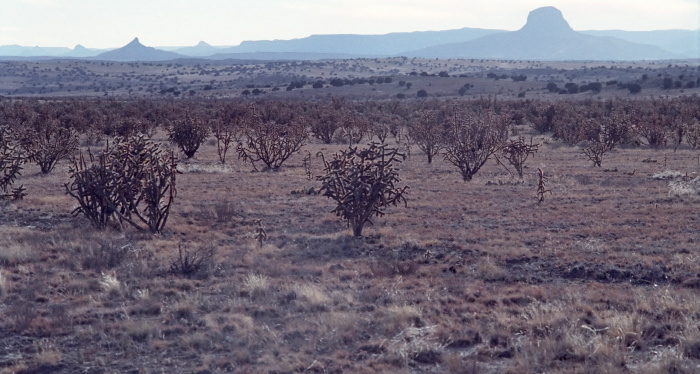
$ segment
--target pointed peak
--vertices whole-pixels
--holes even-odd
[[[195,46],[200,47],[211,47],[211,45],[203,41],[201,41]]]
[[[138,37],[136,37],[127,45],[130,46],[142,45],[139,40]]]
[[[536,9],[530,12],[528,16],[526,25],[520,30],[536,32],[558,33],[565,32],[572,32],[573,30],[565,19],[561,11],[553,6],[548,6]]]
[[[85,47],[80,44],[77,45],[72,49],[77,50],[82,50],[86,49]]]

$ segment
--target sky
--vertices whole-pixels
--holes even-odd
[[[397,32],[458,29],[466,27],[511,30],[517,30],[525,24],[529,12],[543,6],[553,6],[559,9],[574,30],[605,30],[618,29],[632,31],[675,29],[700,29],[700,0],[396,0],[0,0],[0,45],[13,45],[52,47],[73,47],[78,44],[91,48],[113,48],[125,45],[136,37],[147,46],[191,46],[203,41],[216,46],[232,46],[246,40],[265,40],[301,38],[316,34],[382,34]]]

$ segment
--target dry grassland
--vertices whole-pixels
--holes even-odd
[[[184,59],[167,62],[119,62],[72,60],[24,61],[0,61],[0,96],[45,98],[90,97],[144,99],[187,99],[238,98],[246,96],[258,98],[285,99],[314,99],[340,96],[362,100],[373,99],[396,99],[398,94],[414,99],[418,91],[425,90],[430,97],[445,97],[498,95],[502,98],[515,98],[522,94],[531,99],[553,100],[571,97],[550,92],[544,87],[550,82],[558,83],[561,89],[568,82],[580,84],[599,82],[604,85],[601,93],[588,92],[575,95],[577,97],[607,99],[617,97],[639,97],[676,96],[696,93],[700,83],[694,88],[686,89],[686,83],[698,79],[698,60],[603,62],[599,61],[553,62],[505,60],[453,59],[427,59],[394,57],[389,58],[309,61],[265,61]],[[337,86],[331,84],[332,79],[364,79],[366,83]],[[682,83],[681,88],[661,89],[664,77],[670,77]],[[642,92],[633,96],[623,87],[616,84],[641,83]],[[381,77],[391,77],[393,82],[372,84],[366,82]],[[292,82],[305,82],[302,88],[286,90]],[[511,80],[512,75],[524,75],[528,79],[518,82]],[[312,88],[314,82],[322,82],[322,88]],[[466,85],[471,88],[460,94],[459,90]],[[440,77],[439,73],[447,73],[449,78]],[[500,78],[487,77],[490,72]]]
[[[76,203],[63,193],[68,174],[66,161],[47,177],[29,165],[18,183],[26,185],[29,195],[24,201],[3,203],[0,222],[0,373],[161,373],[298,373],[692,373],[700,371],[700,257],[697,251],[700,238],[697,190],[682,181],[698,177],[698,153],[694,150],[617,149],[606,156],[604,168],[593,168],[580,150],[534,135],[543,145],[519,181],[491,160],[470,182],[463,182],[457,170],[438,157],[431,166],[416,147],[400,169],[403,182],[410,186],[408,208],[392,208],[358,239],[331,212],[331,201],[303,191],[318,184],[306,177],[301,154],[293,156],[279,172],[254,173],[237,159],[219,166],[214,144],[206,143],[194,159],[181,162],[177,197],[164,236],[125,230],[93,231],[85,219],[68,215]],[[178,249],[203,261],[186,276],[177,271]],[[536,168],[543,169],[552,193],[538,204]],[[302,152],[333,154],[343,146],[311,143]],[[261,245],[254,238],[259,219],[268,235]],[[321,173],[321,159],[311,158],[312,172]]]

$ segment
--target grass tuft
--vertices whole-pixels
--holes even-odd
[[[697,177],[694,179],[686,181],[685,179],[675,180],[669,182],[669,196],[673,198],[678,198],[685,199],[696,200],[700,199],[700,177]]]
[[[117,278],[115,273],[106,273],[108,274],[103,273],[99,284],[103,291],[111,297],[116,297],[121,296],[122,290],[122,284]]]

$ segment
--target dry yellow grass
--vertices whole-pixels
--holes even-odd
[[[137,366],[146,370],[271,372],[318,371],[349,372],[549,372],[693,372],[700,357],[698,300],[700,261],[693,250],[699,241],[697,201],[669,195],[669,181],[655,179],[662,166],[641,161],[658,153],[648,149],[618,149],[605,160],[612,172],[590,167],[577,150],[550,141],[529,164],[523,183],[516,183],[491,161],[467,184],[449,164],[438,159],[430,166],[417,151],[401,166],[402,181],[411,187],[408,209],[394,208],[365,229],[365,238],[353,238],[345,224],[331,214],[332,204],[322,197],[290,193],[311,185],[302,166],[303,155],[294,155],[279,172],[254,173],[234,159],[221,169],[213,146],[205,145],[178,177],[178,196],[165,232],[161,237],[129,230],[94,232],[84,219],[67,215],[75,204],[63,195],[62,184],[66,182],[65,164],[48,176],[37,176],[30,165],[21,180],[31,193],[24,201],[3,203],[0,248],[1,333],[22,356],[0,368],[4,372],[33,370],[44,364],[75,372],[98,366],[124,371]],[[211,268],[202,276],[185,277],[169,271],[180,244],[192,249],[212,245],[217,249]],[[667,156],[669,166],[683,174],[697,172],[696,150],[681,149]],[[532,171],[539,167],[546,171],[553,194],[539,205],[534,198],[537,184]],[[253,236],[257,220],[262,220],[269,238],[259,247]],[[305,149],[331,154],[344,146],[310,143]],[[51,345],[40,351],[26,341],[51,337]],[[312,167],[319,173],[321,163],[313,158]],[[105,254],[122,253],[106,262]]]

